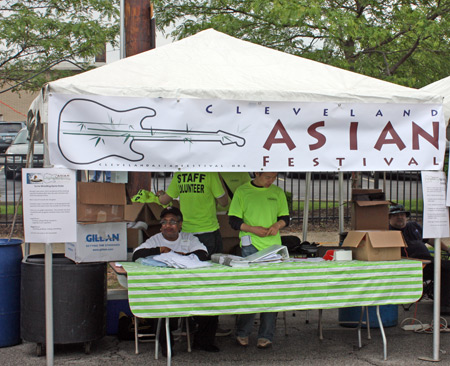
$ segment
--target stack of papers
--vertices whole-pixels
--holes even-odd
[[[211,261],[219,264],[228,266],[233,267],[249,267],[249,262],[245,261],[243,257],[227,254],[216,253],[211,256]]]
[[[172,251],[171,252],[165,253],[159,255],[155,255],[153,258],[154,260],[165,263],[168,267],[186,269],[198,268],[211,266],[211,262],[200,261],[195,254],[191,254],[186,256],[178,254]]]
[[[248,267],[250,263],[256,263],[269,262],[274,263],[281,262],[285,260],[289,259],[289,254],[286,246],[278,245],[272,245],[272,246],[246,257],[241,257],[233,255],[227,254],[214,254],[211,256],[211,260],[216,263],[233,267]]]

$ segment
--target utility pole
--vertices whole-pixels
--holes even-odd
[[[153,11],[153,6],[149,0],[121,0],[121,29],[121,39],[121,53],[121,57],[129,57],[154,48],[156,47],[156,39],[155,35],[156,31],[155,21]],[[128,172],[128,182],[126,187],[129,197],[133,197],[140,189],[151,190],[151,172]]]

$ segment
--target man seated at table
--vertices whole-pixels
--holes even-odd
[[[273,184],[277,176],[277,172],[257,172],[253,180],[238,187],[235,192],[229,210],[229,222],[231,227],[236,230],[240,230],[239,236],[241,241],[242,256],[245,257],[276,244],[281,245],[281,237],[278,231],[289,224],[289,211],[285,194],[283,190]],[[272,347],[277,315],[276,313],[261,313],[260,318],[260,325],[258,335],[257,347],[263,349]],[[249,343],[249,338],[253,325],[255,314],[241,314],[237,323],[236,340],[239,345],[246,347]]]
[[[403,205],[399,204],[390,206],[389,215],[389,229],[401,231],[408,247],[402,249],[402,256],[412,258],[428,260],[433,261],[424,267],[423,275],[425,281],[434,279],[434,259],[427,248],[426,244],[434,245],[434,240],[430,239],[423,239],[423,233],[421,225],[416,222],[407,220],[410,216],[410,212],[405,210]],[[441,265],[441,314],[446,315],[450,315],[450,261],[442,260]],[[442,250],[450,254],[450,247],[441,241]]]
[[[206,247],[201,243],[197,237],[190,233],[181,232],[183,217],[181,211],[175,207],[169,206],[162,211],[160,216],[161,220],[161,233],[154,235],[134,250],[132,260],[136,261],[137,259],[172,251],[182,255],[187,255],[194,254],[202,261],[206,261],[208,257],[208,252]],[[198,328],[194,338],[193,348],[210,352],[218,352],[219,348],[214,345],[215,336],[217,325],[217,317],[197,316],[195,318],[198,324]],[[163,350],[163,354],[165,354],[165,343],[162,338],[161,343]]]

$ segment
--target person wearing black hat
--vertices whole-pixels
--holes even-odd
[[[198,238],[191,233],[182,232],[183,216],[180,210],[175,207],[169,206],[162,211],[160,216],[161,232],[152,236],[145,242],[135,249],[131,260],[135,261],[140,258],[172,251],[182,255],[187,255],[194,254],[202,261],[208,260],[208,252],[206,246],[200,242]],[[217,316],[196,316],[195,319],[198,324],[197,332],[195,333],[193,345],[194,349],[203,350],[209,352],[218,352],[219,348],[214,345],[215,336],[217,328]],[[161,343],[163,354],[167,353],[164,348],[165,344],[164,338],[165,334],[162,334]]]
[[[207,260],[208,256],[207,248],[201,243],[197,237],[190,233],[181,232],[183,217],[181,212],[177,207],[169,206],[162,211],[160,216],[161,232],[151,237],[134,250],[132,260],[135,261],[139,258],[165,253],[172,251],[185,255],[194,254],[202,261]]]
[[[423,271],[424,280],[432,280],[434,277],[434,268],[433,259],[426,245],[427,244],[434,245],[433,240],[423,239],[423,233],[421,225],[414,221],[409,221],[410,212],[405,210],[404,206],[400,204],[395,204],[390,206],[389,215],[389,229],[401,231],[408,247],[402,249],[402,256],[410,258],[429,260],[432,262],[426,265]],[[442,260],[441,263],[441,314],[450,315],[450,261]],[[450,247],[441,241],[442,250],[449,253]]]

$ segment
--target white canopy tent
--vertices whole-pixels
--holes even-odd
[[[448,77],[441,79],[423,87],[421,90],[442,96],[444,98],[443,103],[443,107],[444,119],[447,127],[450,121],[450,75]],[[450,140],[450,133],[447,129],[447,140]]]
[[[386,82],[243,41],[213,30],[207,30],[177,42],[121,60],[81,74],[48,83],[29,109],[29,124],[43,124],[49,150],[50,163],[71,168],[77,167],[98,170],[98,161],[112,159],[106,170],[122,170],[116,160],[122,158],[107,153],[94,161],[73,162],[59,145],[61,116],[67,109],[67,105],[81,98],[88,99],[98,105],[110,100],[109,111],[125,110],[129,102],[138,97],[141,106],[150,97],[153,104],[183,100],[194,101],[204,101],[208,114],[211,101],[246,101],[245,106],[269,102],[274,109],[286,106],[297,115],[301,108],[307,110],[323,103],[322,113],[330,107],[337,111],[346,103],[350,114],[340,115],[331,121],[337,125],[350,123],[354,106],[359,106],[363,109],[373,108],[374,112],[381,113],[381,107],[392,107],[395,113],[417,107],[420,111],[413,121],[426,120],[430,127],[434,121],[438,121],[440,134],[433,130],[434,136],[428,128],[428,141],[434,140],[436,146],[432,147],[434,162],[431,166],[435,170],[441,168],[444,154],[443,138],[442,97],[423,90],[417,90]],[[170,171],[185,170],[238,171],[264,170],[262,163],[266,150],[256,151],[255,165],[232,165],[228,160],[208,166],[203,160],[199,165],[183,167],[152,161],[142,168],[130,164],[125,170]],[[261,148],[264,140],[258,139],[259,146],[250,144],[249,134],[243,135],[250,152],[242,153],[238,142],[224,151],[218,149],[215,144],[208,155],[217,161],[229,151],[236,151],[235,156],[244,156]],[[277,162],[290,157],[281,152],[272,159],[276,163],[265,169],[276,171],[311,171],[310,167],[302,164],[290,167]],[[418,170],[417,166],[408,164],[409,158],[400,164],[403,168],[389,166],[387,170]],[[169,158],[182,163],[187,151],[181,151],[180,155]],[[261,125],[255,133],[265,130],[268,134],[274,125]],[[156,144],[151,146],[152,159],[156,159],[159,149]],[[227,115],[226,120],[232,126],[237,113]],[[341,170],[331,163],[319,170]],[[366,122],[368,135],[377,119]],[[173,103],[165,107],[167,111],[175,110],[177,106]],[[81,113],[81,106],[74,106],[72,113]],[[339,150],[339,143],[330,146],[331,151]],[[412,153],[419,148],[407,146],[406,150]],[[430,121],[428,116],[430,111],[437,112]],[[55,95],[60,99],[52,106],[52,99]],[[381,121],[382,128],[393,118]],[[318,121],[324,117],[318,114],[312,121]],[[237,108],[235,102],[223,105]],[[391,144],[391,140],[384,135],[386,144]],[[62,155],[55,163],[53,155]],[[342,170],[356,170],[352,165]],[[182,110],[175,117],[187,114]],[[371,165],[365,170],[377,170]],[[137,126],[143,127],[142,118]],[[343,135],[348,140],[348,130]],[[280,135],[273,135],[274,142]],[[80,121],[71,115],[69,119]],[[190,158],[196,155],[190,150]],[[382,146],[389,151],[391,146]],[[310,143],[320,139],[312,133],[316,137]],[[401,152],[393,149],[392,154]],[[146,128],[154,132],[154,127]],[[169,123],[167,118],[161,122]],[[77,151],[83,150],[77,145]],[[427,162],[426,169],[431,169]],[[307,155],[303,152],[297,155]]]

